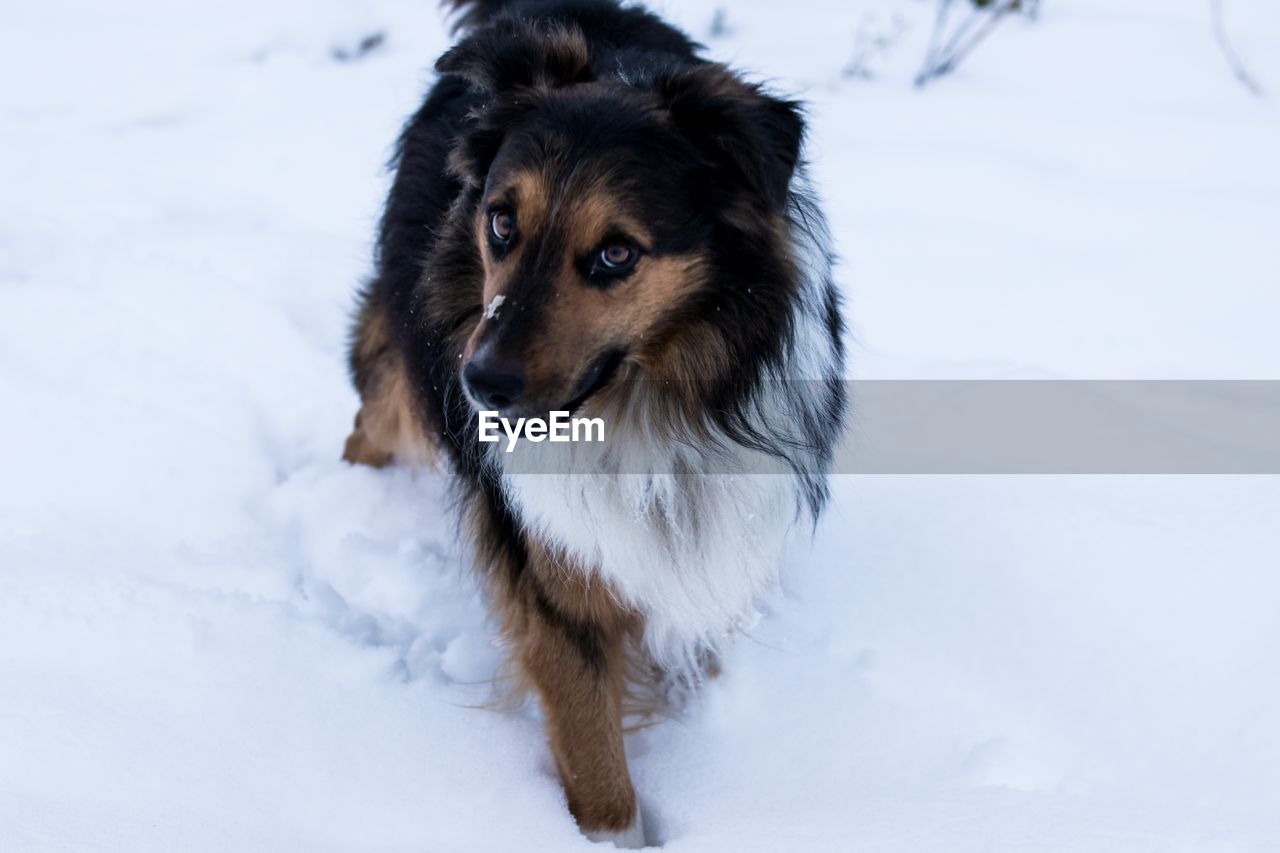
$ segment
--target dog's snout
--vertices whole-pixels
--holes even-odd
[[[524,368],[519,364],[498,359],[490,355],[474,357],[467,363],[463,371],[463,379],[471,396],[478,402],[494,410],[502,410],[514,404],[520,399],[525,387]]]

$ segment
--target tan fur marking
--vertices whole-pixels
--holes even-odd
[[[637,358],[644,359],[644,352],[660,349],[664,341],[663,322],[673,308],[694,292],[701,283],[702,259],[695,256],[641,257],[635,270],[629,278],[607,289],[592,287],[583,282],[572,267],[556,282],[554,296],[544,318],[547,329],[574,330],[573,334],[540,335],[537,348],[526,354],[526,369],[531,377],[554,377],[565,374],[572,380],[583,365],[584,356],[598,352],[618,342],[627,342]]]
[[[400,355],[394,350],[382,311],[375,305],[368,305],[360,318],[353,358],[357,368],[362,404],[355,418],[353,431],[346,441],[342,457],[347,462],[380,468],[393,461],[420,466],[431,466],[435,459],[435,450],[414,413],[413,397]]]

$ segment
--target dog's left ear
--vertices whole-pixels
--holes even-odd
[[[777,212],[785,208],[791,179],[799,162],[805,126],[799,103],[767,95],[760,87],[741,81],[723,66],[709,63],[691,70],[684,70],[661,76],[655,81],[658,94],[676,124],[708,161],[719,185],[746,188],[761,198],[769,212]]]
[[[477,88],[493,94],[501,94],[528,87],[556,88],[594,80],[596,76],[592,66],[586,41],[580,29],[573,25],[535,25],[524,22],[511,21],[482,30],[464,39],[439,58],[435,69],[441,73],[461,76]]]

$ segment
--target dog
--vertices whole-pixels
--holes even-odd
[[[378,234],[375,274],[361,292],[349,364],[362,402],[343,457],[354,464],[438,464],[447,469],[457,496],[456,514],[510,648],[513,667],[539,699],[569,810],[587,837],[636,848],[646,841],[623,749],[624,701],[637,681],[696,686],[715,667],[726,640],[750,625],[777,581],[780,552],[789,530],[816,521],[827,498],[827,473],[846,418],[843,330],[830,235],[804,173],[802,108],[700,56],[701,46],[651,13],[613,0],[450,0],[462,38],[436,62],[437,80],[398,141],[394,179]],[[478,415],[532,416],[556,411],[595,415],[609,428],[605,443],[538,444],[531,431],[518,450],[479,440]]]

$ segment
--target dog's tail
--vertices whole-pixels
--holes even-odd
[[[442,0],[442,5],[447,8],[451,16],[455,16],[451,29],[456,34],[481,27],[504,10],[512,6],[527,2],[527,0]]]

